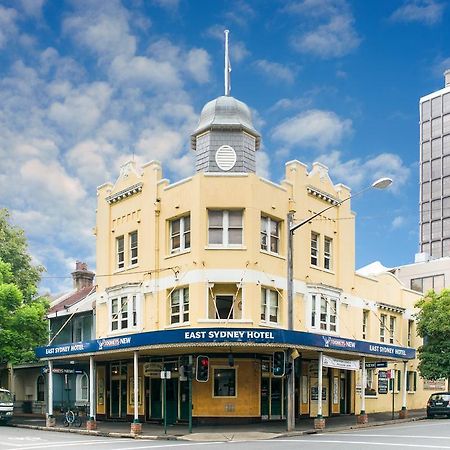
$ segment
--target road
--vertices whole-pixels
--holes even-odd
[[[260,441],[203,442],[150,440],[85,436],[83,435],[6,427],[0,427],[0,450],[50,450],[55,449],[76,450],[81,449],[86,450],[93,449],[97,450],[172,449],[188,450],[205,449],[220,450],[224,449],[243,450],[282,450],[299,449],[324,450],[383,449],[450,449],[450,421],[442,419],[412,422],[399,425],[375,427],[344,432],[327,433],[297,437]]]

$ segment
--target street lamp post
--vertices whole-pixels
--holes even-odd
[[[294,330],[293,315],[293,293],[294,289],[293,268],[293,239],[295,231],[299,228],[309,223],[314,219],[329,210],[340,205],[372,188],[379,189],[384,189],[388,187],[392,184],[392,179],[384,177],[377,180],[369,186],[362,190],[352,195],[329,206],[296,224],[294,224],[294,211],[289,211],[287,218],[287,229],[288,233],[287,240],[287,290],[288,312],[288,330]],[[294,361],[290,352],[288,356],[292,369],[288,374],[287,387],[287,431],[293,431],[295,427],[295,380]],[[321,396],[321,391],[318,395]]]

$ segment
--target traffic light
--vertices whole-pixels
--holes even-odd
[[[273,357],[272,372],[275,377],[280,377],[284,376],[286,368],[285,353],[284,351],[273,352]]]
[[[196,380],[200,382],[207,382],[209,378],[209,357],[200,355],[198,357],[197,355],[196,366]]]

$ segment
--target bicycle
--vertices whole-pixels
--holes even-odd
[[[81,427],[82,421],[81,417],[79,415],[79,410],[73,411],[69,409],[65,412],[63,420],[63,424],[65,427],[72,426]]]

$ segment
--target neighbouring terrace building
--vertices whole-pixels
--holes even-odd
[[[196,423],[274,420],[286,417],[286,378],[294,376],[294,412],[296,417],[316,417],[389,411],[394,397],[396,411],[424,407],[429,391],[417,371],[416,349],[419,344],[413,318],[419,294],[407,288],[391,273],[364,276],[355,272],[355,217],[348,202],[339,203],[350,195],[349,187],[333,183],[325,166],[315,162],[310,170],[299,161],[287,162],[284,180],[277,184],[256,174],[255,155],[260,145],[260,135],[254,127],[248,106],[227,94],[205,104],[197,128],[192,135],[191,146],[196,156],[196,171],[191,177],[172,183],[164,178],[160,164],[153,161],[139,168],[133,161],[124,165],[116,182],[99,186],[95,232],[97,245],[95,309],[95,336],[37,348],[36,355],[51,366],[66,361],[89,366],[90,417],[98,419],[177,422],[192,420]],[[296,231],[294,239],[293,329],[288,329],[287,278],[287,215],[293,211],[298,222],[332,205],[336,206]],[[292,365],[280,363],[279,354],[283,351]],[[50,397],[48,413],[52,415],[53,409]]]

